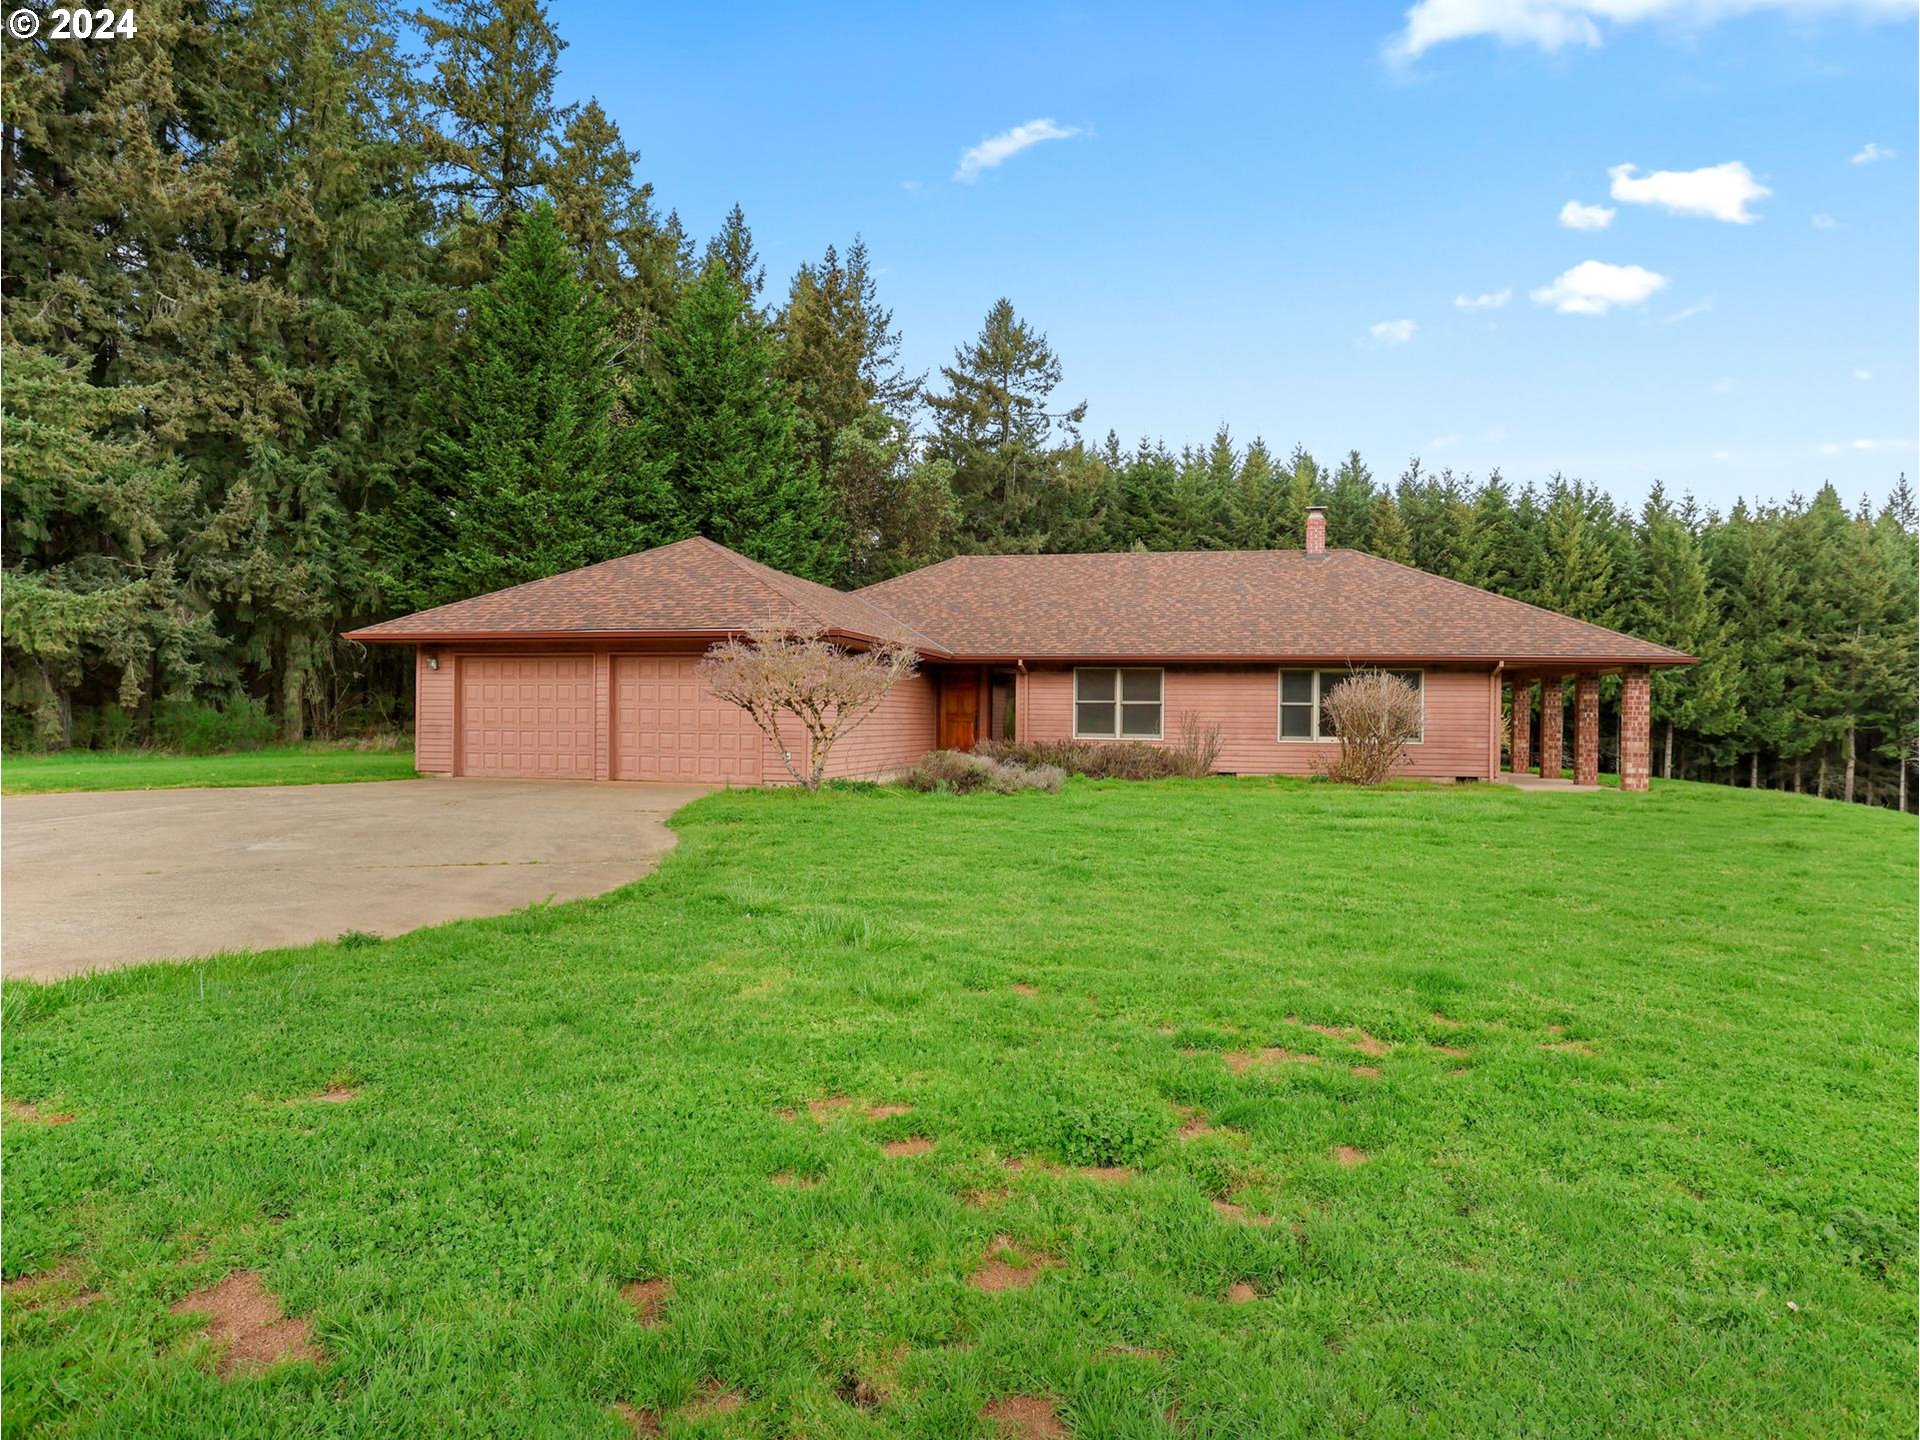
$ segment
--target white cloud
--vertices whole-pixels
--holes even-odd
[[[1458,295],[1453,302],[1456,307],[1465,311],[1473,311],[1504,308],[1512,297],[1512,291],[1509,287],[1495,292],[1485,292],[1476,296]]]
[[[1832,230],[1838,228],[1838,222],[1832,215],[1823,212],[1814,214],[1811,218],[1812,226],[1819,230]]]
[[[1558,220],[1562,227],[1583,231],[1604,229],[1609,226],[1617,213],[1613,208],[1599,205],[1590,205],[1569,199],[1560,210]]]
[[[1629,164],[1609,167],[1612,198],[1627,203],[1660,205],[1673,214],[1709,217],[1730,223],[1747,224],[1760,218],[1747,209],[1748,203],[1769,197],[1771,190],[1756,181],[1744,163],[1735,161],[1690,171],[1658,171],[1636,177],[1637,166]]]
[[[1534,303],[1551,306],[1562,314],[1602,315],[1615,306],[1640,304],[1669,284],[1668,278],[1637,265],[1620,266],[1590,259],[1564,272],[1549,285],[1530,291]]]
[[[1717,292],[1708,295],[1665,318],[1664,323],[1669,324],[1680,323],[1712,310],[1717,300]]]
[[[1084,133],[1083,127],[1061,126],[1050,118],[1039,118],[983,140],[962,155],[952,178],[957,182],[972,183],[983,171],[994,168],[1029,148],[1044,142],[1070,139]]]
[[[1901,19],[1913,13],[1913,0],[1417,0],[1406,12],[1405,27],[1388,41],[1383,50],[1389,62],[1407,63],[1439,44],[1485,36],[1513,45],[1527,44],[1550,53],[1572,46],[1598,48],[1604,39],[1603,24],[1619,27],[1657,20],[1703,28],[1727,17],[1759,11],[1782,11],[1802,15],[1825,11],[1872,19]]]
[[[1845,453],[1869,453],[1900,450],[1910,448],[1912,442],[1907,440],[1862,438],[1843,442],[1828,442],[1818,446],[1819,454],[1834,455]]]
[[[1864,166],[1879,160],[1894,158],[1897,152],[1870,141],[1861,150],[1850,157],[1850,164],[1857,166]]]
[[[1431,438],[1427,448],[1434,450],[1447,449],[1458,445],[1463,437],[1456,433],[1448,433]]]
[[[922,187],[922,182],[917,179],[911,179],[900,182],[901,188],[906,191],[911,192],[919,191]]]
[[[1855,368],[1852,372],[1853,378],[1857,381],[1865,382],[1872,380],[1872,375],[1870,371],[1864,368]]]
[[[1369,327],[1369,333],[1377,340],[1389,345],[1398,345],[1407,343],[1412,339],[1417,328],[1416,322],[1410,319],[1399,319],[1375,323]]]

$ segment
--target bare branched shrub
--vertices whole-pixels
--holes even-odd
[[[1112,741],[1094,742],[1055,740],[1020,742],[986,740],[975,745],[973,754],[1027,766],[1054,766],[1071,775],[1097,779],[1160,779],[1179,773],[1175,753],[1168,748],[1139,741]]]
[[[934,751],[926,755],[917,766],[900,777],[899,783],[906,788],[924,792],[943,791],[962,795],[988,789],[1005,795],[1028,789],[1057,794],[1064,782],[1065,772],[1059,767],[1047,764],[1031,765],[958,751]]]
[[[774,744],[793,779],[811,791],[820,788],[830,751],[838,740],[868,717],[898,681],[914,673],[918,657],[904,639],[889,639],[865,650],[853,650],[828,640],[818,628],[766,623],[711,647],[696,669],[700,681],[717,697],[741,707]],[[781,731],[781,716],[793,716],[806,736],[806,754],[797,761]]]
[[[1404,749],[1422,734],[1421,695],[1402,678],[1379,671],[1359,671],[1340,681],[1323,699],[1323,718],[1333,725],[1340,747],[1338,755],[1324,766],[1328,778],[1340,783],[1376,785],[1390,778],[1394,769],[1408,762]]]
[[[1179,739],[1173,751],[1176,774],[1190,778],[1203,778],[1212,774],[1222,746],[1221,728],[1217,723],[1204,724],[1198,714],[1188,711],[1179,716]]]

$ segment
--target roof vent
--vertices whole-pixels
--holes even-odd
[[[1305,552],[1310,555],[1324,553],[1326,546],[1326,522],[1327,510],[1325,506],[1315,505],[1307,508],[1305,526]]]

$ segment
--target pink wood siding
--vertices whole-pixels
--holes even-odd
[[[1245,774],[1311,774],[1317,760],[1336,752],[1337,744],[1278,741],[1278,667],[1226,666],[1168,666],[1163,677],[1164,744],[1177,743],[1181,714],[1192,711],[1203,725],[1219,724],[1223,741],[1217,767],[1221,772]],[[1424,675],[1425,729],[1423,742],[1409,747],[1407,775],[1420,778],[1494,777],[1489,758],[1498,742],[1488,704],[1489,672],[1427,669]],[[1015,721],[1024,740],[1066,739],[1073,735],[1073,670],[1065,667],[1031,668]]]
[[[712,695],[695,673],[699,655],[613,656],[613,779],[755,786],[763,779],[763,735],[743,710]]]
[[[454,766],[455,668],[450,657],[442,654],[437,671],[427,668],[425,649],[416,649],[415,733],[416,745],[416,771],[425,774],[451,774]]]
[[[463,657],[459,662],[458,770],[463,775],[492,777],[593,779],[597,744],[592,656],[562,653],[540,655]]]
[[[876,710],[836,745],[828,760],[827,775],[836,778],[867,777],[885,775],[910,768],[935,745],[937,723],[935,683],[924,673],[918,673],[896,684]]]

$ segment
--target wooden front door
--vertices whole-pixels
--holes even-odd
[[[940,682],[939,749],[967,751],[976,743],[979,698],[978,675],[974,670],[947,670],[942,673]]]

